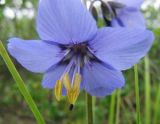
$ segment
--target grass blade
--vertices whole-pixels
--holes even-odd
[[[159,118],[158,115],[159,117],[160,104],[159,106],[160,102],[160,83],[157,89],[158,93],[157,91],[156,101],[155,104],[154,111],[153,124],[158,124],[159,122]]]
[[[24,96],[25,100],[33,113],[38,123],[39,124],[45,124],[44,120],[37,107],[31,96],[24,83],[24,82],[16,69],[9,56],[1,41],[0,42],[0,54],[4,60],[12,76],[17,84],[18,87],[22,95]]]

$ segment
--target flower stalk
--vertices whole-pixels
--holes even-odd
[[[139,91],[139,85],[138,72],[138,65],[135,65],[134,67],[135,81],[135,85],[136,99],[136,116],[137,116],[136,120],[136,124],[141,124],[140,111],[140,104]]]
[[[151,102],[150,104],[151,99],[149,98],[151,98],[150,95],[150,86],[151,88],[150,81],[150,70],[149,59],[147,55],[145,58],[145,124],[150,124],[150,119],[151,115],[150,117],[151,110],[150,106]]]
[[[119,118],[120,112],[121,98],[121,91],[119,90],[118,89],[116,93],[117,97],[116,110],[116,119],[115,124],[119,124]]]
[[[93,97],[87,93],[86,94],[86,100],[87,106],[86,106],[87,120],[87,124],[93,124]]]
[[[24,96],[25,100],[27,103],[29,107],[34,115],[36,119],[38,124],[45,124],[45,122],[35,103],[32,98],[32,97],[26,87],[23,80],[22,79],[15,67],[8,54],[1,41],[0,42],[0,54],[4,60],[9,70],[17,85],[22,95]]]
[[[114,92],[111,97],[110,111],[109,116],[109,124],[114,124],[114,120],[115,108],[115,102],[116,92]]]

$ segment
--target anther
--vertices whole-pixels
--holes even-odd
[[[82,76],[78,73],[77,72],[74,78],[74,80],[73,89],[76,90],[80,89],[81,77]]]
[[[66,89],[69,90],[71,89],[71,85],[70,80],[68,73],[65,73],[63,79],[63,83]]]
[[[55,91],[55,96],[58,102],[59,101],[61,100],[62,92],[62,81],[61,80],[57,80],[54,91]]]
[[[79,95],[80,91],[81,76],[81,75],[77,73],[74,78],[74,82],[72,87],[70,81],[69,76],[69,75],[66,73],[63,78],[63,82],[65,87],[67,91],[67,94],[69,102],[71,105],[74,105]]]

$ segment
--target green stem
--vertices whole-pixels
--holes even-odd
[[[93,112],[93,123],[97,123],[95,121],[95,112],[96,100],[96,96],[92,96],[92,102],[93,106],[92,104]]]
[[[109,124],[114,124],[114,120],[115,106],[115,102],[116,92],[114,92],[111,97],[110,111],[109,116]]]
[[[150,74],[149,59],[147,55],[145,58],[145,124],[150,124],[150,111],[151,113],[150,102],[151,100],[150,97],[151,99],[150,94],[150,86],[151,88],[150,83]]]
[[[121,100],[120,95],[121,97],[121,91],[119,90],[117,90],[117,101],[116,114],[116,123],[114,124],[119,124],[119,114],[120,116],[119,112],[120,114],[120,108]]]
[[[160,107],[159,102],[160,104],[160,84],[157,89],[158,93],[157,91],[156,101],[155,104],[154,111],[153,124],[158,124],[159,116],[158,118]]]
[[[139,85],[138,72],[138,65],[136,65],[134,66],[135,80],[135,85],[136,99],[136,116],[137,114],[136,124],[141,124],[140,111],[140,104],[139,91]]]
[[[93,100],[92,96],[87,93],[86,94],[86,98],[87,104],[86,108],[87,112],[87,121],[88,123],[86,124],[93,124],[93,102],[92,98]]]
[[[18,87],[22,95],[24,96],[25,100],[33,113],[38,123],[39,124],[45,124],[44,120],[43,120],[42,116],[39,111],[31,96],[24,83],[24,82],[17,71],[9,56],[1,41],[0,42],[0,54],[4,60],[12,76],[17,84]]]

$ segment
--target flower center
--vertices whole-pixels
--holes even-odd
[[[80,85],[82,78],[81,73],[82,67],[83,69],[84,64],[91,60],[95,59],[94,55],[91,52],[90,48],[89,48],[87,43],[78,43],[80,44],[64,45],[61,47],[63,51],[66,51],[65,57],[62,59],[60,63],[66,65],[66,68],[63,73],[60,79],[56,82],[55,89],[55,95],[58,101],[60,101],[62,96],[62,89],[64,85],[68,99],[68,100],[71,105],[70,104],[70,109],[72,109],[79,95],[80,91]]]
[[[67,51],[66,55],[63,59],[62,61],[65,62],[67,62],[73,59],[80,60],[80,65],[83,65],[85,62],[86,57],[88,59],[93,59],[95,58],[93,54],[92,54],[90,49],[87,43],[78,43],[80,44],[75,44],[63,46],[63,50],[66,50]]]

